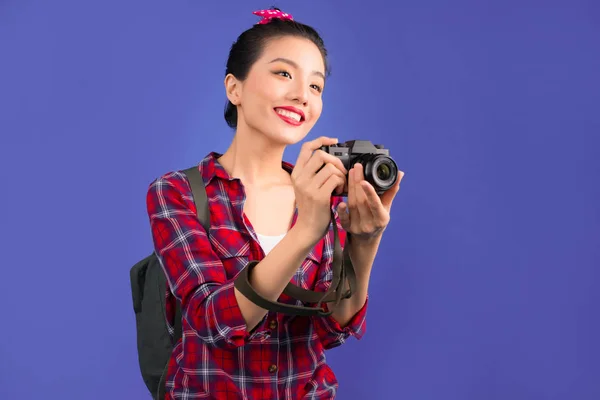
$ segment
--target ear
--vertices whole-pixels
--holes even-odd
[[[227,97],[232,104],[236,106],[240,104],[241,94],[241,83],[232,74],[228,74],[225,78],[224,83]]]

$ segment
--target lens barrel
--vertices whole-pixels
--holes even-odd
[[[365,179],[372,185],[378,194],[381,194],[391,188],[397,180],[398,172],[398,167],[394,160],[388,156],[380,154],[364,154],[354,159],[353,165],[359,163],[363,165]]]

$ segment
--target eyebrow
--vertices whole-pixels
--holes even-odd
[[[299,68],[298,64],[291,60],[284,58],[279,57],[274,59],[273,59],[269,64],[277,62],[281,62],[286,63],[297,69]],[[319,71],[316,70],[311,73],[314,75],[320,76],[325,81],[325,77],[323,73]]]

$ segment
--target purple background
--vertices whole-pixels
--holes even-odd
[[[600,398],[599,292],[600,244],[600,8],[597,1],[411,1],[278,1],[274,4],[321,31],[330,50],[333,73],[325,94],[324,114],[308,138],[326,134],[344,139],[368,139],[388,146],[406,174],[374,271],[367,335],[330,352],[328,358],[340,380],[339,399],[595,400]],[[144,199],[149,182],[162,173],[191,166],[212,150],[224,151],[232,136],[221,115],[225,100],[223,78],[228,48],[239,34],[258,20],[250,13],[274,3],[257,1],[52,1],[0,0],[1,266],[0,399],[148,399],[137,365],[134,322],[128,276],[130,266],[152,250]],[[295,161],[299,145],[286,152],[286,160]]]

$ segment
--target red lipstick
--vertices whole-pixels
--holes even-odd
[[[279,117],[286,122],[294,126],[300,126],[303,122],[305,120],[305,116],[303,111],[294,107],[288,106],[282,106],[280,107],[276,107],[274,110]],[[300,115],[300,121],[296,121],[295,119],[277,113],[277,109],[285,110],[296,113],[296,114]]]

